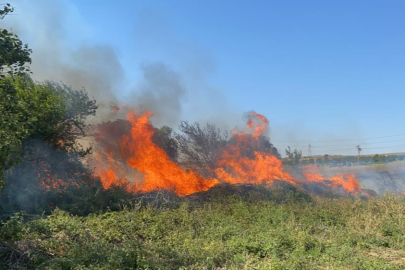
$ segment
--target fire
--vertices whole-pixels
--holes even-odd
[[[116,164],[115,163],[112,155],[112,151],[108,151],[107,154],[106,161],[107,165],[107,169],[102,169],[98,168],[96,169],[98,174],[99,175],[104,189],[108,189],[113,186],[124,186],[128,183],[126,179],[119,179],[115,171],[118,169]]]
[[[319,168],[315,165],[309,165],[304,167],[306,169],[303,173],[306,178],[306,181],[311,182],[323,183],[327,186],[334,188],[340,187],[349,192],[353,193],[357,193],[362,192],[358,180],[354,174],[348,174],[344,175],[342,174],[338,174],[328,179],[327,179],[320,173]]]
[[[359,181],[357,179],[354,174],[347,174],[345,175],[341,174],[337,174],[337,175],[329,179],[331,180],[333,188],[339,187],[339,186],[348,191],[354,193],[358,193],[362,190],[361,189],[359,185]]]
[[[72,179],[63,179],[59,173],[53,170],[51,170],[51,165],[44,161],[40,161],[37,165],[36,170],[36,176],[39,183],[44,192],[48,192],[52,190],[59,191],[59,192],[64,190],[68,188],[69,185],[73,185],[77,188],[79,187],[78,183]]]
[[[133,192],[148,192],[162,189],[174,191],[180,196],[184,196],[201,191],[206,191],[218,183],[217,179],[205,179],[195,171],[182,169],[179,165],[173,162],[162,149],[152,142],[152,137],[154,130],[149,120],[153,113],[148,112],[138,115],[136,111],[132,109],[127,116],[127,120],[131,125],[130,134],[123,136],[119,142],[122,157],[128,166],[141,174],[141,179],[125,180],[127,179],[120,180],[118,177],[117,168],[114,168],[111,155],[109,159],[110,161],[108,168],[99,174],[103,184],[104,188],[108,188],[112,185],[125,185],[128,191]]]
[[[285,181],[291,184],[296,185],[293,177],[287,172],[285,172],[281,160],[274,156],[268,153],[260,151],[261,147],[260,142],[260,136],[264,135],[268,128],[268,121],[266,117],[251,111],[248,115],[248,121],[246,125],[246,129],[241,131],[235,129],[232,133],[232,137],[236,142],[233,144],[228,144],[223,153],[221,158],[218,163],[218,167],[215,171],[218,178],[228,183],[234,184],[241,183],[266,184],[272,184],[274,180]]]
[[[179,196],[186,196],[198,192],[205,191],[221,183],[240,184],[246,183],[253,184],[271,184],[275,181],[283,181],[298,187],[303,183],[312,182],[322,183],[331,188],[342,188],[351,193],[357,193],[361,192],[358,181],[353,174],[344,175],[340,174],[328,179],[322,176],[317,167],[306,167],[304,173],[305,180],[296,179],[286,171],[281,160],[275,155],[266,135],[269,123],[266,117],[254,112],[247,113],[248,119],[245,128],[241,130],[236,129],[232,131],[230,140],[221,151],[213,172],[216,178],[207,179],[199,175],[197,171],[183,168],[178,164],[171,160],[164,150],[155,144],[152,140],[154,128],[148,119],[154,114],[148,111],[139,114],[133,109],[127,114],[126,121],[120,120],[105,126],[99,126],[99,133],[95,140],[104,140],[104,148],[93,158],[97,161],[95,173],[100,177],[104,189],[108,189],[114,186],[122,186],[129,192],[135,193],[139,192],[143,193],[158,190],[172,190]],[[114,136],[113,140],[104,139],[104,133]]]
[[[38,174],[38,179],[40,179],[40,184],[43,189],[47,192],[48,192],[53,189],[56,190],[61,190],[66,188],[68,184],[63,180],[59,178],[58,178],[56,174],[52,174],[48,169],[45,169],[44,168],[42,176],[41,174]]]
[[[291,184],[295,185],[294,179],[288,172],[284,172],[281,160],[274,156],[265,153],[254,151],[254,159],[238,156],[230,156],[228,152],[225,153],[222,159],[219,163],[219,165],[224,166],[216,169],[216,173],[218,178],[228,183],[235,184],[245,183],[260,184],[272,184],[274,180],[285,181]]]

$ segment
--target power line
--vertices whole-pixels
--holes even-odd
[[[273,144],[275,142],[283,142],[288,143],[288,142],[292,143],[296,142],[297,143],[301,142],[302,143],[309,143],[326,142],[337,142],[354,141],[371,140],[375,139],[386,138],[394,137],[405,136],[405,134],[399,134],[395,135],[383,136],[378,137],[366,138],[353,139],[345,140],[335,140],[317,141],[311,140],[293,141],[284,141],[272,140]]]
[[[362,149],[374,149],[389,148],[394,147],[405,146],[405,144],[399,144],[401,145],[396,145],[388,146],[378,147],[364,148]]]
[[[400,139],[402,140],[392,140],[388,141],[372,142],[359,142],[363,145],[369,145],[385,143],[394,142],[401,142],[405,141],[405,139]],[[352,147],[354,144],[335,145],[330,145],[328,144],[323,147]],[[292,144],[281,144],[277,144],[277,146],[291,146]],[[302,145],[298,145],[294,144],[293,145],[297,147],[306,147],[307,145],[308,144]],[[315,147],[317,146],[312,146]]]
[[[345,152],[350,151],[354,151],[353,146],[349,148],[328,148],[316,147],[312,145],[311,144],[310,148],[308,144],[308,150],[311,150],[311,156],[312,154],[312,149],[314,149],[318,152],[317,154],[321,152],[326,153],[335,152],[339,152],[343,151]],[[405,149],[405,144],[397,144],[395,145],[391,145],[375,147],[362,147],[360,148],[361,150],[360,151],[366,150],[381,149]],[[359,150],[360,145],[357,146],[358,156],[359,154]]]
[[[387,148],[398,147],[405,146],[405,144],[400,144],[396,145],[390,145],[378,147],[362,147],[362,149],[378,149]],[[322,150],[326,151],[333,150],[350,150],[354,149],[352,147],[348,148],[328,148],[316,147],[312,146],[312,148],[315,148],[317,150]]]

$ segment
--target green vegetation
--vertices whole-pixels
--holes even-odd
[[[6,180],[13,181],[15,186],[21,185],[16,179],[21,179],[22,168],[12,167],[24,161],[31,161],[31,168],[47,162],[46,158],[41,159],[40,154],[44,148],[52,149],[65,157],[58,161],[66,161],[70,164],[79,164],[79,158],[90,153],[91,148],[84,148],[76,141],[85,135],[85,121],[88,116],[94,115],[97,108],[96,102],[90,99],[84,90],[76,91],[65,85],[51,82],[34,83],[28,75],[29,69],[27,64],[31,63],[31,50],[14,34],[4,29],[0,29],[0,137],[0,190],[4,187]],[[7,3],[0,12],[1,19],[14,9]],[[32,151],[32,144],[43,143],[44,147],[37,147],[37,151]],[[5,175],[7,169],[9,175]]]
[[[29,77],[23,76],[8,77],[0,80],[0,111],[2,112],[0,116],[0,188],[4,182],[3,180],[5,171],[20,162],[23,158],[27,159],[27,153],[23,151],[26,145],[33,140],[37,139],[42,141],[55,149],[62,150],[66,152],[75,152],[82,156],[88,154],[91,149],[84,149],[77,143],[77,139],[84,135],[85,119],[88,115],[94,115],[97,107],[94,101],[89,99],[87,95],[84,91],[75,91],[64,85],[49,82],[43,83],[34,83]]]
[[[49,216],[25,222],[23,215],[17,215],[1,225],[0,234],[2,241],[0,252],[0,268],[9,269],[403,269],[405,252],[405,198],[397,196],[385,196],[368,200],[336,199],[316,198],[311,202],[288,200],[282,203],[267,201],[242,200],[235,197],[220,202],[207,202],[202,204],[184,203],[175,208],[143,207],[139,204],[134,204],[130,207],[121,211],[83,217],[72,216],[57,209]]]
[[[29,68],[26,64],[31,62],[30,54],[32,53],[32,50],[28,48],[28,45],[24,45],[22,41],[13,33],[5,29],[0,28],[0,78],[4,77],[7,75],[20,75],[29,72]],[[0,12],[0,19],[2,19],[8,14],[14,11],[10,4],[5,4]]]
[[[284,164],[289,165],[296,166],[300,165],[300,160],[302,156],[302,151],[298,151],[297,149],[293,150],[295,151],[291,150],[290,146],[288,146],[288,149],[285,149],[286,155],[286,157],[283,162]]]
[[[29,136],[32,123],[36,120],[36,116],[27,111],[25,106],[27,101],[22,93],[17,90],[11,81],[16,76],[26,77],[25,73],[29,71],[26,64],[31,62],[30,55],[32,51],[14,34],[4,29],[0,28],[0,118],[0,190],[4,185],[4,172],[19,161],[18,154],[21,150],[22,140]],[[8,14],[14,11],[9,4],[5,4],[0,12],[0,18],[2,19]],[[5,79],[6,75],[10,77]]]

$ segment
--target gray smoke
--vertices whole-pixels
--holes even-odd
[[[124,71],[115,51],[111,46],[103,44],[101,45],[85,42],[86,36],[91,34],[73,5],[66,1],[58,0],[54,1],[46,0],[33,1],[23,0],[10,1],[15,8],[15,16],[9,16],[4,19],[2,27],[11,29],[33,50],[31,70],[33,79],[40,81],[48,80],[65,83],[75,89],[85,88],[91,98],[96,99],[100,107],[97,114],[99,118],[107,117],[111,112],[110,104],[117,103],[115,91],[121,88],[124,78]]]
[[[123,103],[141,110],[148,110],[154,113],[152,121],[155,126],[169,125],[175,129],[180,120],[211,122],[232,129],[241,118],[240,113],[230,109],[229,105],[219,91],[208,84],[209,76],[215,71],[215,63],[207,51],[195,44],[183,39],[172,32],[170,26],[160,12],[154,15],[147,12],[136,14],[134,24],[134,33],[128,35],[128,42],[134,49],[135,55],[124,55],[127,63],[129,58],[135,63],[130,78],[126,75],[116,48],[110,45],[95,43],[93,38],[95,30],[89,26],[74,4],[67,0],[9,0],[15,8],[15,16],[8,16],[2,22],[1,27],[10,28],[26,43],[33,49],[31,70],[33,79],[39,81],[50,80],[70,85],[74,89],[85,89],[98,103],[97,119],[93,119],[95,123],[121,118],[125,118],[125,109],[117,111],[114,107]],[[163,57],[160,61],[137,57],[143,55],[159,55],[160,50],[171,57],[167,58]],[[174,59],[178,60],[177,64],[168,64]],[[139,63],[143,63],[138,70]],[[138,78],[137,82],[131,78]]]
[[[119,103],[118,102],[114,93],[118,88],[119,89],[124,78],[123,74],[123,70],[118,60],[114,50],[111,47],[103,45],[105,46],[89,47],[83,47],[71,54],[73,64],[69,65],[60,65],[57,67],[59,75],[62,81],[76,89],[85,88],[91,97],[94,97],[97,101],[99,108],[96,115],[103,120],[111,114],[111,105]]]
[[[141,66],[143,74],[143,81],[139,87],[139,91],[135,91],[134,101],[140,104],[141,109],[151,110],[154,114],[153,120],[154,124],[159,126],[164,125],[169,125],[173,126],[177,124],[182,110],[182,103],[184,100],[186,93],[186,89],[183,84],[179,75],[168,67],[165,63],[153,63],[151,64],[145,64]]]

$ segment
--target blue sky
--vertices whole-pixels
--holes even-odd
[[[356,154],[355,145],[360,144],[365,148],[364,154],[405,151],[404,101],[405,97],[405,34],[405,1],[182,1],[132,1],[68,0],[60,1],[62,8],[70,7],[64,13],[63,29],[67,33],[64,46],[73,48],[82,44],[105,44],[112,47],[117,54],[125,74],[119,99],[132,90],[143,79],[140,67],[145,63],[162,62],[180,75],[187,88],[188,96],[183,102],[181,119],[189,120],[208,120],[223,117],[230,127],[243,124],[242,117],[243,112],[254,110],[269,117],[271,128],[269,136],[282,153],[286,145],[299,148],[306,154],[308,142],[313,145],[312,154]],[[19,13],[24,14],[24,1],[15,1]],[[212,114],[204,119],[204,108]],[[41,10],[35,15],[40,20]]]

